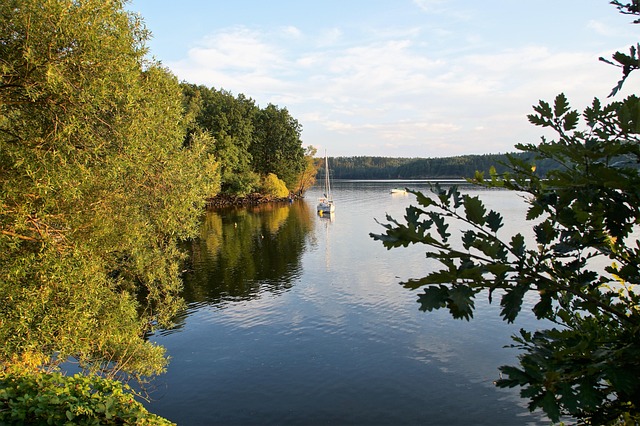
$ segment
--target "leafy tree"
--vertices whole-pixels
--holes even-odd
[[[224,90],[183,83],[183,103],[188,116],[193,118],[193,125],[187,129],[186,144],[191,144],[191,135],[199,130],[210,137],[207,149],[215,158],[218,163],[221,180],[222,191],[227,194],[243,196],[260,189],[260,179],[264,179],[272,173],[285,182],[289,189],[302,184],[303,174],[311,176],[313,172],[306,169],[308,164],[300,138],[301,126],[286,110],[270,104],[264,110],[257,107],[253,100],[241,94],[236,97]]]
[[[239,197],[245,197],[250,194],[257,192],[259,190],[261,177],[259,175],[253,172],[243,173],[229,176],[224,183],[225,188],[224,192]]]
[[[270,103],[266,108],[262,109],[256,114],[254,124],[255,129],[253,141],[249,149],[253,157],[253,165],[254,171],[262,175],[273,173],[285,182],[288,188],[294,188],[298,180],[299,175],[304,171],[306,163],[300,138],[302,127],[289,113],[286,108],[280,108]]]
[[[0,3],[0,335],[0,365],[24,364],[24,359],[39,358],[39,365],[54,365],[72,357],[91,371],[114,375],[121,372],[137,376],[161,373],[166,363],[163,349],[145,340],[143,335],[154,323],[167,323],[181,304],[178,294],[181,287],[179,239],[195,235],[205,195],[215,191],[216,164],[206,150],[207,136],[196,133],[187,147],[183,144],[187,123],[183,114],[180,88],[176,78],[158,64],[144,60],[147,31],[139,18],[123,11],[123,1],[83,0],[8,0]]]
[[[506,377],[497,381],[499,387],[522,387],[521,396],[529,399],[529,409],[542,408],[552,421],[558,421],[565,414],[587,424],[637,424],[640,420],[640,333],[640,246],[637,233],[640,220],[640,176],[637,165],[640,161],[640,101],[635,95],[605,106],[597,99],[581,114],[571,109],[565,96],[560,94],[552,104],[541,101],[528,118],[534,125],[551,128],[557,133],[557,140],[544,140],[538,145],[517,145],[518,149],[535,155],[533,162],[510,156],[508,173],[499,174],[493,169],[488,180],[479,172],[471,182],[491,188],[504,188],[529,194],[527,220],[534,221],[535,241],[528,241],[520,232],[509,239],[502,238],[503,215],[493,210],[488,210],[479,198],[461,194],[457,188],[433,187],[433,197],[415,191],[418,205],[407,208],[404,224],[387,216],[386,233],[372,236],[389,248],[421,243],[430,248],[426,257],[438,260],[445,267],[422,278],[404,283],[409,289],[425,288],[418,300],[423,311],[447,308],[454,318],[472,319],[475,299],[480,293],[490,299],[499,294],[502,319],[513,322],[521,310],[525,296],[537,300],[532,309],[537,318],[557,323],[557,328],[532,332],[523,330],[513,339],[520,350],[519,366],[504,366],[500,368]],[[552,159],[561,166],[542,175],[536,170],[535,160]],[[449,226],[450,219],[466,225],[458,244],[453,244]]]
[[[625,81],[632,71],[640,69],[640,44],[636,44],[635,46],[631,46],[628,55],[621,52],[616,52],[612,57],[613,61],[601,57],[600,60],[604,62],[622,68],[622,77],[612,91],[608,97],[615,96],[622,87]],[[621,14],[636,15],[636,16],[640,15],[640,3],[638,0],[634,0],[630,3],[623,3],[617,0],[614,0],[609,3],[616,6]],[[635,24],[640,23],[640,19],[636,19],[632,22]]]
[[[301,195],[310,187],[315,183],[318,170],[320,166],[320,160],[315,157],[317,153],[317,149],[311,145],[306,148],[305,157],[305,167],[299,175],[297,184],[294,191],[297,195]]]
[[[228,91],[182,83],[185,107],[193,113],[195,126],[213,138],[208,148],[218,161],[224,191],[236,193],[237,182],[251,180],[249,175],[253,172],[252,159],[249,149],[254,133],[254,117],[258,109],[253,100],[241,94],[235,97]]]

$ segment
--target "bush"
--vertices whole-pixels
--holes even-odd
[[[19,371],[0,373],[0,424],[103,425],[173,425],[170,421],[148,412],[140,402],[136,401],[130,387],[118,381],[94,376],[85,376],[81,374],[66,376],[58,372],[51,373]]]
[[[251,171],[246,173],[233,174],[224,178],[223,192],[227,194],[243,197],[254,192],[258,188],[260,181],[259,176]]]
[[[260,191],[262,195],[270,197],[283,198],[288,196],[290,192],[283,181],[278,178],[275,174],[269,173],[262,181],[261,187]]]

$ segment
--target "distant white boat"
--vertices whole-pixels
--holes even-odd
[[[392,194],[406,194],[408,190],[399,188],[394,188],[390,190],[391,195]]]
[[[324,192],[323,197],[319,198],[317,208],[317,212],[320,214],[332,214],[335,210],[335,205],[332,198],[330,183],[329,169],[328,164],[328,159],[325,151],[325,173]]]

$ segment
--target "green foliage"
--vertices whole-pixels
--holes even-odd
[[[259,189],[259,179],[273,173],[284,181],[288,189],[297,187],[302,192],[313,173],[308,168],[308,163],[300,138],[301,126],[289,113],[286,108],[280,108],[271,104],[263,109],[259,108],[253,100],[241,94],[235,97],[228,91],[182,83],[183,103],[188,115],[194,119],[187,131],[186,144],[190,143],[193,133],[200,130],[211,138],[207,145],[207,152],[214,156],[219,166],[222,192],[232,195],[245,196]]]
[[[260,176],[253,172],[245,172],[247,173],[235,174],[226,178],[224,192],[228,194],[243,197],[255,192],[259,189],[260,183]]]
[[[628,55],[621,52],[615,52],[612,56],[613,61],[600,57],[599,60],[611,65],[621,68],[622,72],[622,77],[614,87],[610,93],[609,97],[615,96],[619,92],[627,78],[634,70],[640,69],[640,44],[636,44],[635,46],[632,45],[629,49],[629,53]],[[618,8],[619,12],[623,14],[636,16],[640,15],[640,3],[636,0],[634,0],[630,3],[623,3],[617,0],[613,0],[609,2]],[[632,22],[636,24],[640,23],[640,19],[636,19]]]
[[[471,182],[491,188],[504,188],[529,194],[527,220],[534,220],[535,245],[529,244],[520,232],[507,241],[500,237],[503,219],[499,212],[487,209],[479,198],[461,194],[455,186],[447,191],[435,185],[432,198],[415,191],[420,208],[408,207],[404,225],[390,218],[384,234],[371,236],[390,248],[420,242],[430,247],[427,257],[440,261],[445,267],[421,279],[405,283],[408,288],[427,287],[419,299],[423,310],[447,308],[455,319],[472,317],[475,296],[485,291],[491,301],[494,293],[500,293],[501,318],[512,323],[522,309],[525,295],[538,296],[533,311],[537,318],[556,322],[561,328],[531,333],[524,331],[515,339],[523,353],[519,357],[521,367],[500,367],[507,377],[497,382],[500,387],[522,386],[521,395],[530,400],[529,409],[542,408],[554,422],[568,414],[592,425],[640,420],[640,300],[640,244],[637,239],[637,226],[640,221],[640,175],[637,165],[640,160],[640,102],[636,96],[604,106],[596,99],[582,114],[587,128],[578,129],[580,115],[570,108],[565,95],[559,94],[552,105],[541,100],[528,119],[535,125],[552,128],[559,136],[559,140],[536,145],[518,145],[519,149],[534,155],[536,159],[552,159],[561,166],[541,177],[532,163],[513,156],[509,158],[511,171],[500,175],[493,169],[488,180],[479,172]],[[450,244],[444,218],[457,220],[469,228],[461,234],[462,247]],[[599,261],[610,266],[598,268]]]
[[[136,401],[130,387],[118,381],[93,376],[89,377],[79,374],[69,377],[56,372],[50,373],[18,371],[6,372],[0,373],[0,423],[5,424],[44,424],[67,425],[169,425],[173,423],[147,411],[140,402]]]
[[[390,179],[400,177],[399,169],[404,165],[419,160],[415,159],[360,156],[354,157],[330,157],[332,178],[341,179]],[[324,166],[324,158],[322,158],[320,166]]]
[[[144,338],[155,326],[169,326],[176,312],[184,306],[180,297],[183,254],[180,243],[197,235],[205,198],[219,193],[223,179],[238,193],[255,191],[261,178],[253,169],[249,147],[267,141],[255,138],[255,115],[260,111],[249,98],[183,84],[158,63],[145,59],[147,32],[140,18],[123,10],[124,0],[8,0],[0,3],[0,342],[0,367],[53,368],[69,359],[78,362],[83,371],[109,378],[141,378],[163,372],[167,363],[164,349]],[[57,423],[65,417],[57,417],[48,395],[34,402],[23,391],[21,408],[12,402],[27,423],[34,412],[51,416],[42,420]],[[270,144],[284,160],[292,183],[301,169],[294,161],[302,150],[298,137],[293,144]],[[46,376],[22,377],[43,389],[80,385],[82,380]],[[299,136],[299,127],[285,110],[276,109],[279,118],[288,120],[282,129],[288,134],[278,141],[292,142],[291,135]],[[108,394],[86,409],[113,418]],[[87,398],[113,382],[92,378],[86,384],[94,390],[72,398]],[[74,410],[61,412],[70,422],[84,423]],[[275,193],[282,182],[270,178]],[[29,386],[21,383],[20,393]]]
[[[227,190],[235,175],[248,173],[252,171],[252,157],[248,150],[254,135],[254,117],[258,110],[253,100],[241,94],[235,97],[230,92],[185,83],[181,83],[185,108],[193,117],[193,127],[207,134],[212,138],[208,144],[208,150],[216,159],[219,165],[224,190]]]
[[[319,167],[319,161],[315,157],[317,149],[310,145],[306,149],[304,159],[305,163],[304,168],[299,175],[297,184],[296,184],[294,192],[299,195],[301,195],[316,182],[316,177]]]
[[[255,129],[254,138],[249,150],[253,157],[253,166],[255,171],[262,175],[273,173],[285,182],[287,187],[293,188],[298,181],[300,174],[304,172],[306,164],[305,153],[302,147],[300,138],[302,127],[289,113],[286,108],[280,108],[270,103],[267,107],[257,112],[254,124]]]
[[[278,198],[283,198],[288,196],[290,192],[283,181],[278,178],[275,174],[269,173],[262,181],[260,191],[261,194],[266,196]]]
[[[28,354],[43,354],[42,364],[56,364],[71,356],[89,371],[112,375],[123,373],[136,376],[161,373],[166,365],[164,350],[143,339],[153,324],[167,324],[182,302],[178,296],[181,286],[180,272],[183,256],[177,243],[196,234],[205,196],[216,190],[217,165],[207,150],[208,136],[195,132],[189,144],[183,144],[189,117],[183,115],[182,94],[176,78],[158,64],[144,61],[146,30],[138,17],[124,12],[122,1],[11,0],[0,3],[0,218],[0,339],[0,363],[7,365]]]

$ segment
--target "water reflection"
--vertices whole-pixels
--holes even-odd
[[[318,211],[317,214],[318,218],[319,218],[324,221],[330,222],[334,222],[335,220],[335,214],[334,212],[330,213],[323,213],[322,211]]]
[[[400,281],[423,276],[439,265],[425,260],[424,247],[414,246],[391,252],[369,237],[387,213],[400,219],[413,196],[393,197],[388,190],[398,182],[340,182],[336,184],[337,214],[319,217],[315,209],[316,189],[307,194],[308,202],[209,212],[203,225],[201,238],[190,246],[192,265],[185,279],[185,298],[189,306],[178,332],[171,331],[154,334],[153,341],[166,347],[172,360],[167,373],[155,382],[160,391],[152,396],[151,410],[183,425],[213,425],[404,424],[549,424],[528,413],[514,390],[496,390],[492,384],[498,375],[497,366],[514,363],[516,353],[503,349],[518,328],[534,328],[524,312],[517,324],[506,324],[498,317],[497,306],[478,300],[473,322],[454,321],[446,311],[423,313],[418,310],[414,294],[398,285]],[[494,192],[486,194],[505,209],[521,199],[502,199],[503,193]],[[523,227],[514,221],[514,230]]]
[[[266,292],[280,292],[288,290],[296,278],[300,276],[301,260],[309,232],[312,228],[313,213],[305,202],[295,202],[291,204],[267,204],[246,208],[232,208],[208,211],[202,226],[200,238],[190,243],[191,267],[184,277],[184,298],[187,304],[211,305],[229,301],[248,300]]]

